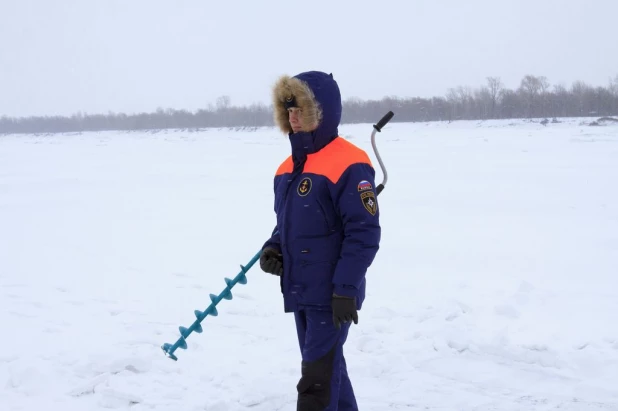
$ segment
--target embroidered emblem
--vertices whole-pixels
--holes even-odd
[[[294,107],[298,107],[295,97],[292,95],[290,96],[285,98],[284,106],[286,110]]]
[[[375,216],[375,215],[377,211],[377,204],[375,196],[373,192],[374,191],[364,191],[366,192],[362,192],[360,196],[364,206],[367,211],[371,214]]]
[[[306,196],[310,191],[312,187],[312,182],[310,178],[306,177],[301,180],[297,189],[297,191],[299,196]]]
[[[359,192],[372,189],[372,186],[368,181],[364,180],[358,184],[358,190]]]

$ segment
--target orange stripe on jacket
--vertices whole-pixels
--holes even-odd
[[[276,175],[277,176],[288,173],[292,173],[293,169],[293,160],[291,154],[279,167],[277,170]]]
[[[366,152],[341,137],[338,137],[317,153],[309,154],[302,173],[310,173],[323,176],[329,179],[332,183],[337,183],[341,176],[350,165],[357,163],[364,163],[373,166]],[[277,176],[293,172],[293,163],[292,156],[289,156],[279,167],[276,174]]]

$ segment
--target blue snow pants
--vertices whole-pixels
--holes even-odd
[[[301,377],[297,387],[298,394],[297,411],[358,411],[355,395],[348,375],[343,350],[351,323],[342,324],[340,330],[335,327],[332,317],[332,311],[326,309],[304,308],[294,312],[297,331],[302,358],[302,368]]]

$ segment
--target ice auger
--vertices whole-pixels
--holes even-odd
[[[247,284],[247,279],[246,274],[259,259],[261,254],[261,249],[245,266],[241,265],[241,271],[232,279],[225,277],[226,286],[219,295],[210,294],[211,303],[204,311],[194,310],[196,320],[188,327],[179,326],[180,336],[174,344],[165,343],[161,347],[166,356],[176,361],[178,359],[174,353],[178,348],[187,349],[186,338],[194,331],[201,334],[203,330],[201,323],[208,315],[217,316],[218,312],[216,306],[222,299],[231,300],[233,297],[231,290],[237,283],[243,284]],[[393,111],[389,111],[377,124],[373,125],[373,130],[371,136],[371,141],[373,149],[380,166],[383,173],[383,181],[376,187],[377,195],[381,193],[385,187],[388,176],[384,164],[378,151],[375,141],[376,132],[381,132],[382,128],[389,122],[394,115]]]

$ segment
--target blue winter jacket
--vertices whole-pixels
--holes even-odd
[[[364,151],[337,134],[341,115],[341,99],[337,84],[332,77],[309,71],[295,76],[307,83],[322,108],[323,116],[319,127],[311,133],[302,132],[289,134],[292,153],[278,168],[274,178],[276,225],[271,238],[265,242],[263,248],[273,247],[283,254],[283,274],[281,278],[281,288],[286,312],[296,311],[304,306],[330,306],[333,293],[355,297],[358,310],[365,299],[366,273],[378,251],[381,234],[375,180],[375,171],[368,156]]]

